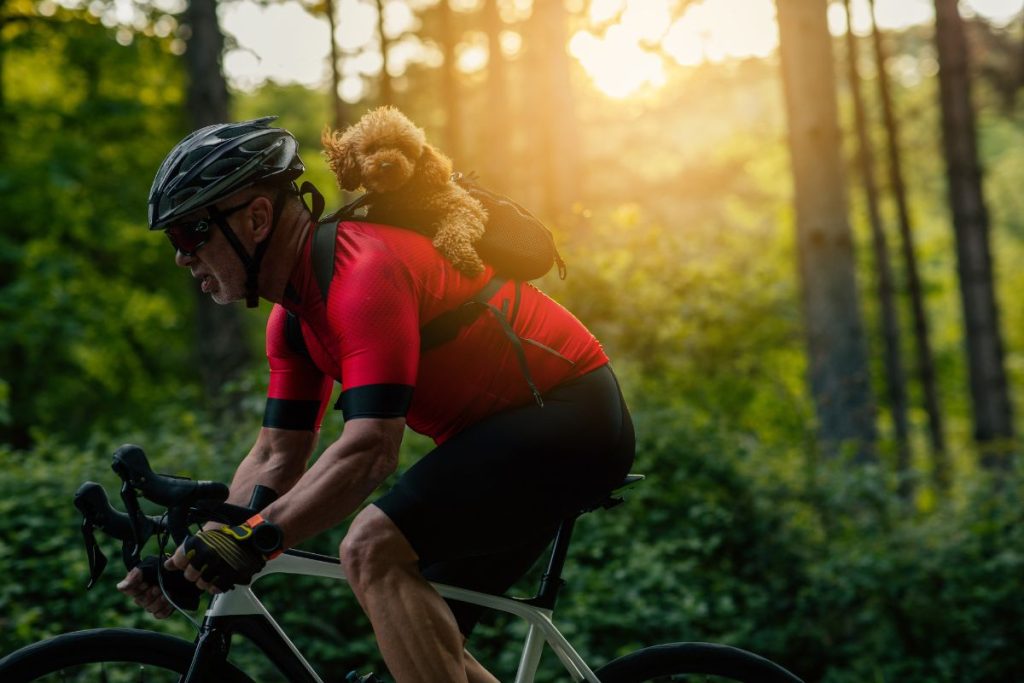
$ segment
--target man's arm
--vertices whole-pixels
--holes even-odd
[[[259,484],[271,488],[281,497],[291,490],[303,475],[318,440],[317,433],[313,431],[276,429],[263,427],[255,444],[239,465],[232,480],[228,502],[243,506],[248,504],[254,486]]]
[[[338,524],[359,506],[385,478],[397,469],[398,452],[405,426],[405,418],[360,418],[348,421],[341,437],[327,448],[313,466],[303,474],[287,493],[260,512],[265,520],[277,524],[284,534],[283,545],[289,547]],[[247,457],[240,467],[232,486],[232,497],[239,498],[255,484],[272,485],[273,480],[290,485],[290,472],[295,463],[287,463],[282,472],[269,477],[262,476],[258,469],[259,458]],[[200,589],[221,592],[201,576],[201,572],[191,564],[183,545],[179,547],[164,566],[184,571],[185,578],[196,583]]]
[[[398,453],[405,427],[405,418],[361,418],[348,421],[340,438],[325,449],[315,464],[281,497],[262,511],[264,519],[280,526],[284,534],[284,547],[291,547],[327,529],[334,527],[348,516],[397,468]],[[232,484],[232,496],[236,487]],[[236,481],[242,472],[241,466]]]
[[[228,501],[240,505],[248,505],[254,485],[260,484],[271,488],[281,496],[291,489],[302,476],[317,441],[317,433],[311,430],[288,430],[269,428],[262,428],[253,447],[239,465],[233,478]],[[170,616],[175,610],[163,597],[159,587],[146,584],[139,568],[133,568],[117,586],[120,591],[133,598],[134,602],[160,619]],[[222,527],[221,523],[211,522],[204,526],[209,529]]]

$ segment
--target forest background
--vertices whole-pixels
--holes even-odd
[[[866,131],[858,137],[842,3],[791,2],[832,21],[781,33],[783,49],[818,43],[829,50],[817,91],[799,91],[795,64],[774,48],[747,58],[717,54],[706,33],[670,31],[687,14],[772,34],[775,16],[738,16],[732,0],[634,2],[495,0],[311,3],[304,6],[325,35],[343,36],[350,18],[364,13],[373,28],[362,45],[338,40],[320,83],[226,82],[223,57],[249,59],[239,37],[221,32],[216,3],[3,0],[0,4],[0,321],[0,653],[66,630],[121,624],[192,636],[184,620],[155,623],[115,592],[116,568],[86,594],[87,566],[70,497],[89,478],[116,492],[109,454],[124,441],[141,444],[159,471],[227,480],[259,428],[266,378],[261,335],[268,308],[212,307],[174,264],[168,242],[146,230],[146,193],[161,158],[186,132],[209,122],[274,114],[299,137],[309,176],[337,207],[343,200],[318,153],[320,128],[349,124],[370,107],[391,102],[406,111],[457,164],[546,218],[570,269],[538,284],[592,328],[612,357],[638,425],[638,470],[649,476],[621,508],[588,516],[579,524],[559,621],[583,654],[598,664],[646,643],[692,640],[723,642],[765,654],[811,681],[1008,681],[1024,670],[1024,537],[1021,465],[1014,456],[1020,411],[994,436],[981,429],[958,269],[963,270],[950,202],[936,27],[930,20],[879,32],[888,59],[880,70],[864,2],[852,3]],[[1024,10],[995,20],[963,4],[969,91],[987,218],[1000,371],[986,380],[1012,400],[1024,381],[1024,270],[1016,266],[1024,254]],[[275,578],[270,606],[312,661],[331,677],[380,665],[368,626],[352,597],[340,586]],[[825,209],[846,255],[817,265],[849,275],[844,295],[814,307],[815,292],[832,289],[806,276],[818,255],[804,238],[799,159],[808,152],[832,202]],[[478,658],[506,678],[515,665],[516,626],[497,619],[482,624],[472,646]],[[829,397],[814,380],[820,370],[864,385],[855,433],[833,430]],[[927,388],[907,262],[899,258],[901,214],[910,225],[934,382]],[[830,118],[843,135],[810,143],[788,137],[796,112]],[[879,86],[889,87],[902,174],[894,178]],[[891,300],[881,296],[876,213],[891,245]],[[839,359],[813,339],[823,320],[835,339],[853,339],[853,354]],[[864,140],[871,142],[878,211],[865,193]],[[431,445],[411,433],[403,447],[403,468]],[[344,528],[306,544],[311,549],[334,554]],[[304,35],[277,35],[282,47],[300,49]],[[323,427],[326,441],[343,429],[334,413]],[[557,662],[545,661],[544,680],[556,680]],[[641,4],[666,10],[638,21]],[[881,12],[905,0],[877,0]]]

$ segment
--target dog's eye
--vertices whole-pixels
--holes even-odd
[[[376,152],[379,148],[380,147],[376,144],[370,144],[372,145],[368,145],[365,149],[365,153],[368,154],[372,154]]]

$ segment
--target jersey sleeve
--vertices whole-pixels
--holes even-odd
[[[410,407],[418,369],[420,347],[418,295],[416,287],[408,271],[393,254],[382,248],[364,252],[346,273],[340,286],[332,290],[328,305],[328,315],[332,328],[339,331],[338,343],[343,390],[338,403],[346,420],[363,417],[405,417]]]
[[[264,427],[282,429],[319,431],[334,380],[317,369],[306,352],[300,322],[279,305],[275,305],[268,320],[266,338],[266,351],[270,372],[267,400],[263,422]]]

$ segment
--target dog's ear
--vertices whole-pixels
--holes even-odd
[[[342,134],[337,131],[331,131],[326,125],[321,135],[321,141],[324,148],[323,154],[335,176],[339,187],[344,190],[352,191],[358,188],[362,181],[359,165],[352,136],[348,133]]]
[[[421,155],[416,164],[416,172],[428,185],[443,185],[448,182],[452,173],[452,162],[447,156],[429,144],[425,144]]]
[[[344,155],[339,178],[339,183],[342,189],[349,191],[354,191],[362,184],[362,180],[360,166],[353,150],[353,145],[350,144],[346,146],[346,154]]]

